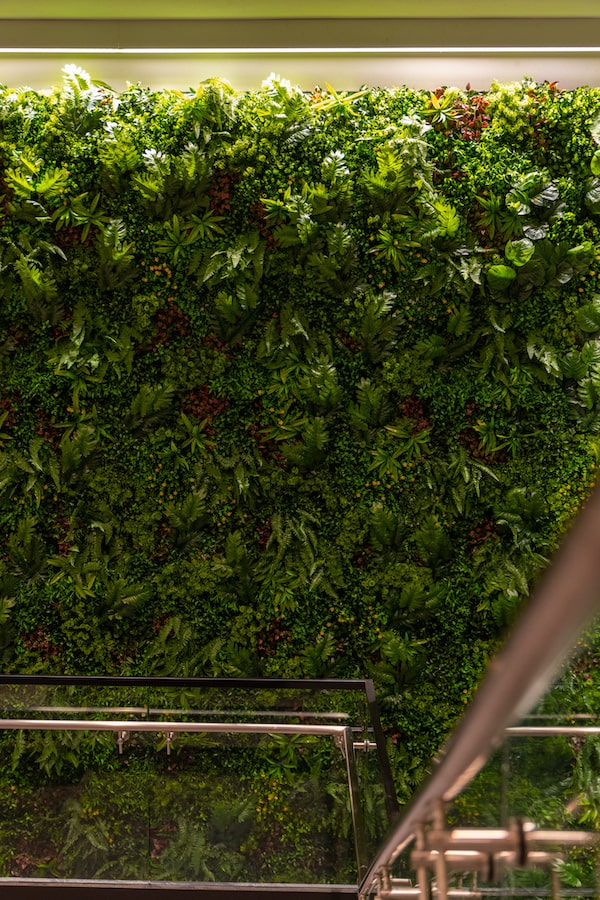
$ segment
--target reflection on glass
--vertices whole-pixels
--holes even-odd
[[[0,684],[0,719],[44,721],[45,727],[4,728],[0,734],[0,876],[202,882],[275,882],[356,884],[359,876],[355,839],[360,816],[352,810],[349,771],[356,771],[359,805],[364,823],[362,854],[373,853],[388,825],[381,772],[365,699],[355,692],[267,689],[197,689],[193,687]],[[242,723],[264,729],[282,724],[298,728],[299,733],[227,733],[227,726]],[[306,734],[301,728],[336,725],[336,734]],[[213,723],[222,731],[176,731],[184,723],[192,728]],[[349,769],[343,746],[343,727],[347,727],[352,764]],[[67,726],[71,722],[90,723],[89,729],[75,731]],[[53,731],[46,723],[58,720],[62,726]],[[101,722],[110,730],[93,730]]]
[[[491,884],[477,886],[482,896],[527,896],[543,898],[557,896],[597,896],[597,879],[599,860],[598,845],[588,845],[577,835],[587,831],[592,841],[600,823],[600,720],[583,702],[575,681],[581,662],[571,666],[534,712],[507,732],[505,741],[463,793],[453,802],[449,817],[450,827],[507,827],[516,820],[535,823],[536,829],[548,832],[561,831],[560,837],[553,842],[550,835],[543,849],[550,858],[525,868],[509,868]]]

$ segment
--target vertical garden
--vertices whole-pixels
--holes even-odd
[[[375,89],[343,94],[317,88],[309,95],[272,75],[258,91],[238,92],[216,79],[186,93],[133,86],[118,94],[73,66],[65,68],[62,87],[49,92],[0,89],[0,638],[4,673],[262,676],[270,677],[373,676],[378,689],[401,792],[409,791],[475,688],[485,665],[595,479],[600,425],[600,88],[565,91],[550,83],[493,84],[490,91]]]

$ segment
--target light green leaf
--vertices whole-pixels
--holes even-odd
[[[508,242],[505,249],[505,255],[508,261],[519,267],[525,265],[531,258],[535,251],[535,246],[532,241],[526,238],[520,240]]]

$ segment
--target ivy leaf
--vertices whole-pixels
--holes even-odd
[[[600,148],[594,154],[591,160],[590,165],[591,170],[593,175],[596,176],[600,175]]]

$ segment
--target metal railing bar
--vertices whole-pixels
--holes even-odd
[[[350,805],[352,817],[358,879],[359,883],[366,873],[368,866],[366,834],[364,817],[360,801],[360,790],[353,745],[353,738],[352,729],[345,727],[341,739],[341,747],[346,764]]]
[[[45,685],[92,686],[103,687],[107,686],[124,687],[129,686],[178,688],[182,687],[204,689],[216,688],[225,689],[268,690],[278,689],[285,690],[303,690],[314,693],[321,691],[364,691],[367,679],[307,679],[249,678],[172,677],[168,676],[145,677],[141,676],[73,676],[51,675],[0,675],[0,684],[18,685],[22,684]]]
[[[349,714],[345,713],[331,713],[315,711],[283,711],[229,710],[186,710],[149,708],[148,715],[177,715],[206,716],[222,716],[226,715],[237,716],[248,716],[276,718],[315,718],[345,721],[349,720]]]
[[[110,713],[133,714],[148,715],[148,707],[90,707],[68,706],[40,706],[28,705],[25,709],[22,708],[14,711],[32,713],[36,712],[79,713]],[[11,707],[3,706],[0,702],[0,709],[5,712],[11,710]]]
[[[133,720],[83,720],[49,719],[0,719],[0,730],[50,730],[73,731],[104,731],[163,732],[168,731],[180,733],[224,733],[282,734],[316,736],[323,735],[344,736],[346,727],[339,725],[308,725],[277,723],[239,723],[193,722]]]
[[[570,736],[600,735],[600,726],[516,726],[505,729],[508,736],[557,736],[561,735]]]
[[[524,719],[531,720],[539,720],[574,719],[581,720],[596,719],[600,718],[599,714],[587,713],[566,713],[562,714],[531,714],[524,716]]]
[[[448,740],[436,769],[408,807],[401,820],[381,846],[360,888],[362,897],[371,892],[380,874],[386,871],[406,845],[411,842],[419,824],[428,821],[439,803],[454,798],[483,766],[493,749],[500,744],[505,729],[518,718],[524,716],[547,688],[562,662],[574,646],[577,637],[596,612],[600,595],[600,489],[597,485],[590,498],[577,518],[535,594],[503,648],[492,662],[471,704]]]
[[[345,713],[336,713],[297,711],[224,710],[203,710],[169,709],[141,707],[118,707],[48,706],[28,705],[25,709],[15,710],[21,712],[96,713],[113,713],[149,715],[159,715],[180,716],[184,715],[197,716],[241,716],[279,718],[314,718],[344,721],[349,720],[349,715]],[[6,711],[11,709],[0,704],[0,709]]]
[[[18,890],[37,889],[36,898],[48,895],[48,890],[62,891],[66,890],[81,891],[97,890],[102,897],[121,891],[168,891],[172,893],[179,891],[193,891],[213,893],[271,893],[285,895],[289,893],[330,894],[337,894],[357,896],[357,886],[352,884],[316,884],[257,882],[248,883],[214,882],[172,882],[80,879],[0,877],[0,890],[2,897],[14,887],[17,896],[25,896]]]
[[[481,897],[488,897],[492,898],[497,897],[529,897],[538,899],[543,898],[551,898],[555,895],[553,895],[550,887],[526,888],[498,887],[484,887],[478,885],[476,890]],[[561,898],[572,897],[597,897],[595,889],[571,888],[561,885]]]

